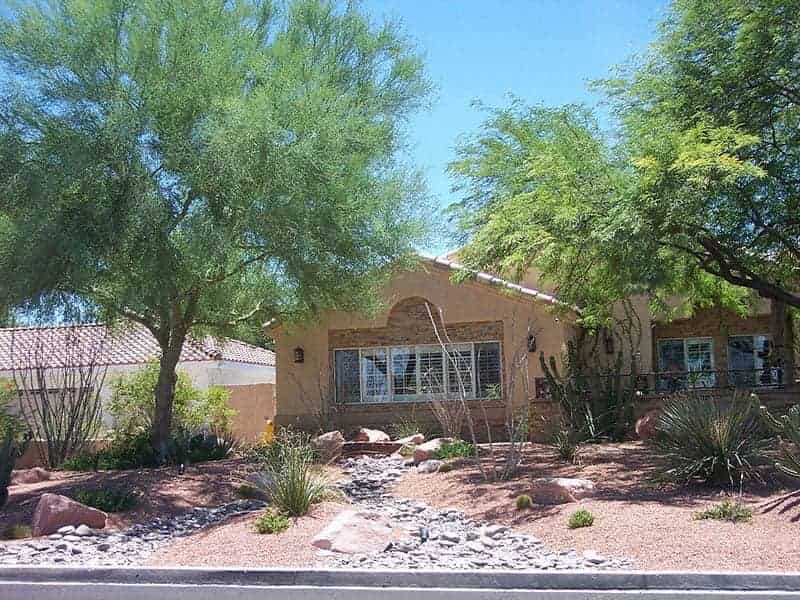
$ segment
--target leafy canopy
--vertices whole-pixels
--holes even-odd
[[[267,316],[297,317],[329,307],[363,305],[382,268],[407,256],[422,231],[417,214],[421,193],[418,178],[397,159],[405,118],[424,101],[428,88],[420,57],[394,24],[372,25],[355,6],[319,0],[299,0],[286,4],[252,0],[212,3],[187,0],[95,1],[66,0],[22,6],[0,20],[0,61],[12,75],[0,101],[0,275],[5,282],[0,303],[48,308],[65,304],[111,317],[125,316],[148,326],[163,345],[193,327],[231,334],[239,326],[257,327]]]

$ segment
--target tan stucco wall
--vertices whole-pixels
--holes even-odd
[[[574,334],[573,326],[552,313],[548,305],[531,298],[478,282],[453,283],[450,278],[453,271],[425,262],[416,270],[397,274],[381,293],[386,308],[374,317],[352,313],[333,312],[322,316],[318,322],[301,326],[282,326],[273,331],[276,341],[277,368],[276,421],[280,424],[298,423],[306,426],[309,418],[323,412],[323,401],[331,397],[329,337],[329,330],[386,327],[391,307],[406,298],[421,297],[442,310],[445,323],[503,321],[504,383],[510,382],[509,364],[515,351],[526,348],[529,327],[536,333],[537,352],[529,354],[528,374],[531,386],[528,395],[533,396],[533,378],[542,376],[537,353],[555,356],[560,361],[565,341]],[[512,401],[514,406],[526,405],[524,385],[517,384]],[[296,347],[303,348],[305,361],[301,364],[294,363],[293,352]]]
[[[233,418],[232,429],[233,433],[240,442],[255,442],[262,438],[267,420],[275,418],[275,385],[271,383],[263,383],[261,384],[237,385],[225,385],[224,387],[230,394],[230,407],[238,412]]]

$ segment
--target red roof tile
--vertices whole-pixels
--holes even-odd
[[[160,354],[159,346],[149,331],[141,325],[130,324],[109,328],[101,324],[6,328],[0,328],[0,370],[9,370],[22,367],[36,353],[41,367],[65,366],[68,361],[71,367],[89,363],[97,354],[97,364],[106,365],[140,364],[156,360]],[[238,340],[230,339],[218,340],[210,336],[200,339],[189,338],[183,346],[180,361],[215,361],[220,360],[268,366],[275,366],[275,356],[273,352]]]

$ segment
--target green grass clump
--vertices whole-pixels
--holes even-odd
[[[14,524],[6,528],[2,533],[2,539],[7,540],[16,540],[28,538],[32,536],[32,530],[30,526],[22,524]]]
[[[453,464],[451,463],[444,463],[439,466],[438,471],[440,473],[446,473],[451,472],[454,468]]]
[[[268,511],[257,518],[254,525],[256,530],[259,534],[270,534],[279,533],[288,529],[291,525],[291,520],[286,516],[276,512]]]
[[[456,440],[443,444],[434,454],[434,458],[441,460],[456,458],[474,457],[476,453],[475,448],[472,443],[462,440]]]
[[[74,496],[75,500],[83,504],[110,513],[123,512],[133,509],[138,502],[138,498],[136,494],[129,489],[121,488],[104,488],[102,489],[82,489],[77,491]]]
[[[574,464],[580,464],[580,458],[582,447],[575,434],[565,429],[562,429],[555,432],[551,445],[555,451],[560,460]]]
[[[572,529],[592,526],[594,522],[594,516],[588,510],[580,509],[570,515],[568,522],[568,527]]]
[[[517,510],[524,510],[529,509],[533,507],[533,502],[532,497],[526,494],[521,494],[523,495],[518,496],[516,500],[516,506]]]
[[[709,519],[736,523],[743,522],[750,522],[752,518],[752,510],[740,502],[732,502],[727,500],[712,506],[700,512],[694,514],[695,520],[705,520]]]
[[[254,499],[263,497],[262,492],[255,486],[251,484],[244,483],[239,485],[235,489],[235,493],[239,498],[246,499]]]
[[[83,453],[69,457],[59,466],[59,470],[83,472],[98,471],[100,455],[97,453]]]

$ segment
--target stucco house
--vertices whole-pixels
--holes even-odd
[[[567,344],[581,334],[578,309],[564,304],[550,291],[537,285],[535,272],[518,284],[487,273],[471,272],[457,284],[452,276],[465,268],[451,258],[424,257],[416,269],[396,274],[380,293],[385,309],[373,316],[333,311],[305,325],[273,324],[270,333],[275,337],[277,370],[276,424],[292,424],[309,429],[334,426],[347,430],[361,426],[386,426],[406,418],[430,419],[430,401],[464,393],[474,407],[484,406],[494,427],[500,429],[508,411],[531,411],[534,434],[548,435],[558,418],[558,408],[549,396],[539,356],[552,357],[561,368]],[[690,318],[661,321],[651,315],[647,297],[630,298],[627,306],[635,312],[638,331],[625,359],[635,367],[637,387],[642,391],[641,411],[670,391],[695,388],[729,390],[734,386],[747,386],[780,396],[795,380],[770,363],[769,304],[765,303],[746,318],[714,308],[698,311]],[[612,331],[600,337],[595,357],[600,363],[617,354],[620,334]]]
[[[149,331],[141,325],[130,323],[111,328],[101,324],[0,328],[0,377],[19,380],[25,370],[41,369],[50,389],[64,381],[64,369],[79,369],[91,363],[96,365],[106,374],[99,394],[104,401],[111,396],[113,380],[141,369],[161,356],[159,346]],[[241,438],[256,439],[263,431],[265,419],[274,415],[275,353],[235,339],[218,340],[210,336],[200,339],[188,338],[184,345],[177,370],[186,374],[197,388],[204,390],[212,386],[223,386],[231,391],[231,405],[239,412],[234,420],[234,432]],[[111,426],[110,420],[105,415],[104,424]]]

